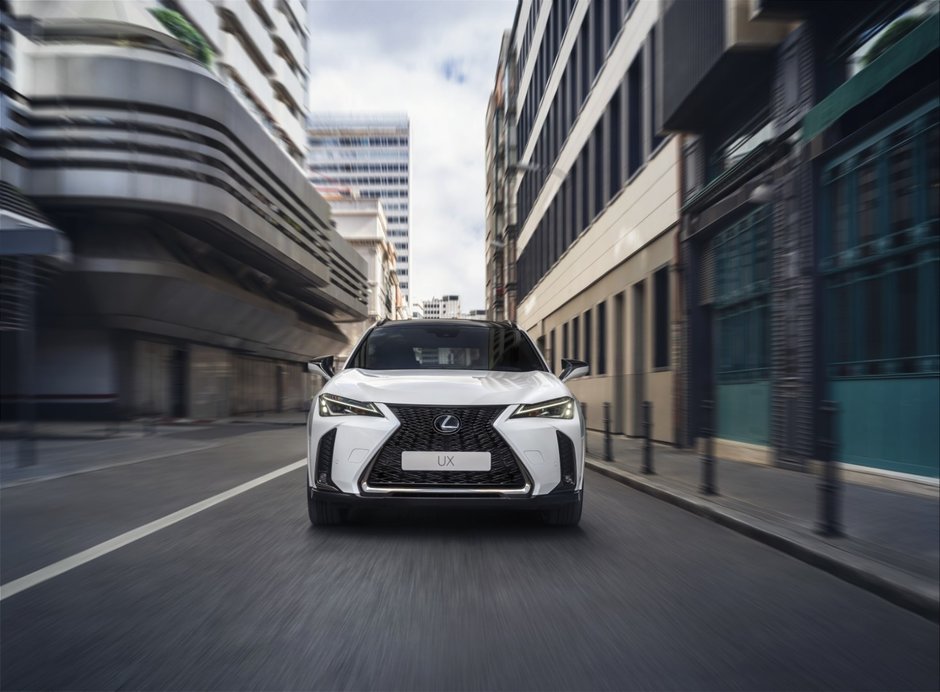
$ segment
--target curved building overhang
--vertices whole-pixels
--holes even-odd
[[[72,291],[91,302],[86,306],[89,318],[106,327],[159,335],[283,360],[304,361],[326,352],[336,352],[345,346],[345,337],[335,325],[325,320],[317,325],[303,320],[292,310],[232,284],[180,264],[167,261],[78,255],[62,283],[53,290]],[[69,320],[81,319],[81,311],[69,310]]]
[[[212,72],[188,59],[142,48],[61,44],[33,44],[25,40],[19,61],[28,60],[30,69],[17,71],[16,91],[25,98],[15,106],[24,125],[9,145],[9,155],[25,170],[23,190],[54,214],[58,210],[130,209],[174,216],[183,230],[212,243],[273,277],[283,290],[342,321],[363,319],[366,312],[365,264],[356,251],[329,226],[329,208],[300,169]]]

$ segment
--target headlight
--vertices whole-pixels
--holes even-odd
[[[572,419],[574,415],[575,402],[573,398],[569,397],[562,398],[535,404],[521,405],[516,410],[510,417],[515,418],[534,417],[541,418]]]
[[[362,402],[331,394],[321,394],[318,398],[319,415],[323,417],[356,415],[382,417],[384,416],[374,403]]]

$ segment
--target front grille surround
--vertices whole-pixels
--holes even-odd
[[[556,492],[569,491],[575,488],[577,481],[576,456],[574,444],[570,438],[559,430],[556,430],[557,441],[559,450],[559,469],[560,473],[558,485],[554,488],[552,492]]]
[[[364,492],[388,493],[403,492],[413,494],[425,492],[431,494],[446,492],[450,494],[507,493],[515,494],[528,493],[531,488],[531,482],[524,468],[508,443],[492,424],[507,409],[506,405],[457,407],[443,406],[419,406],[386,404],[400,425],[386,441],[367,467],[360,480],[360,486]],[[491,455],[491,471],[405,471],[401,469],[401,455],[402,451],[488,451]],[[443,434],[433,428],[434,418],[445,413],[454,414],[462,423],[457,433]]]
[[[317,489],[331,491],[338,491],[337,487],[332,480],[332,465],[334,448],[337,429],[333,428],[324,434],[319,441],[316,461],[314,482]]]

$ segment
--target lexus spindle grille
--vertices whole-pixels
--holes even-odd
[[[379,452],[367,473],[366,484],[375,489],[396,487],[421,488],[437,488],[446,487],[455,489],[486,488],[509,490],[525,488],[527,481],[511,448],[492,425],[506,406],[487,406],[460,408],[397,406],[389,405],[390,409],[400,422],[400,426],[392,435]],[[406,471],[401,468],[402,451],[488,451],[491,455],[491,470],[485,471]],[[456,433],[444,435],[434,428],[434,420],[443,414],[452,414],[460,420],[460,428]]]

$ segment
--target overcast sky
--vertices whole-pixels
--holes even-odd
[[[511,27],[516,0],[312,0],[310,6],[311,109],[315,111],[405,111],[411,118],[411,266],[410,293],[412,302],[449,293],[459,293],[463,311],[484,307],[483,229],[484,225],[484,120],[488,97],[493,85],[502,31]]]

